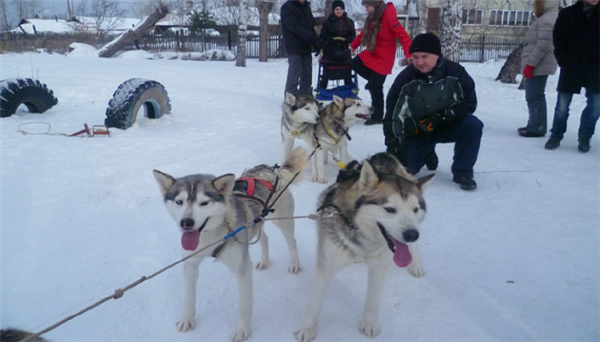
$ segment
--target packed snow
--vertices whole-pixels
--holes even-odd
[[[86,50],[65,55],[29,53],[0,55],[1,78],[37,78],[50,87],[60,102],[44,114],[29,114],[23,105],[14,116],[0,119],[1,152],[1,328],[13,327],[37,332],[181,258],[179,229],[165,210],[152,170],[157,169],[175,176],[200,173],[239,175],[244,169],[261,163],[278,164],[281,158],[280,117],[287,63],[283,58],[262,63],[249,59],[247,68],[238,68],[230,61],[151,60],[136,51],[117,58],[103,59]],[[527,112],[524,94],[516,85],[494,82],[502,61],[464,65],[476,81],[479,104],[476,114],[486,125],[475,173],[478,190],[463,192],[451,180],[452,144],[438,145],[440,164],[435,179],[425,194],[428,209],[419,241],[426,276],[418,280],[394,265],[386,281],[380,313],[381,334],[371,339],[357,332],[366,290],[366,266],[360,263],[340,272],[330,286],[318,326],[317,341],[399,341],[403,340],[522,341],[599,341],[600,199],[600,139],[594,135],[589,154],[577,152],[577,128],[586,97],[574,97],[568,131],[557,151],[544,150],[545,138],[520,138],[515,130],[526,124]],[[110,301],[44,335],[50,341],[227,341],[237,324],[237,291],[233,276],[222,264],[207,259],[200,268],[195,329],[182,334],[174,329],[183,305],[182,265],[177,266],[125,293],[124,298]],[[264,226],[270,239],[271,265],[264,271],[254,271],[254,311],[250,341],[294,341],[293,332],[299,327],[315,275],[316,231],[314,220],[297,219],[296,234],[303,271],[296,276],[287,272],[288,254],[282,235],[270,221]],[[153,79],[164,85],[172,103],[172,113],[155,120],[141,118],[128,130],[111,129],[111,135],[88,138],[48,135],[43,132],[69,134],[104,122],[107,105],[118,85],[131,78]],[[358,124],[351,128],[350,154],[361,160],[384,149],[381,127]],[[309,182],[310,166],[302,183],[291,188],[296,200],[296,215],[312,214],[324,185]],[[556,99],[557,75],[549,77],[547,92],[550,123]],[[336,179],[337,164],[330,162],[325,169],[330,184]],[[396,66],[385,84],[387,90],[402,67]],[[252,259],[258,261],[259,246],[252,246]],[[369,103],[369,93],[361,89],[360,96]]]

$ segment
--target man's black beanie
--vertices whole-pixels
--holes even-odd
[[[422,52],[434,54],[440,56],[442,55],[441,50],[441,46],[439,38],[435,34],[431,33],[427,33],[423,34],[418,34],[413,40],[411,45],[409,49],[409,53],[412,54],[415,52]]]

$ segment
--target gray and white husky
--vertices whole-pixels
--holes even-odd
[[[359,328],[362,333],[370,337],[376,336],[380,331],[378,319],[379,309],[385,277],[392,260],[399,267],[406,267],[413,276],[421,278],[424,274],[416,243],[419,236],[419,225],[425,216],[426,206],[422,193],[432,179],[433,174],[417,179],[407,173],[401,164],[392,155],[381,153],[373,156],[361,165],[356,162],[350,162],[346,171],[341,171],[335,184],[327,188],[320,196],[318,206],[322,215],[318,220],[318,240],[316,280],[301,327],[294,334],[297,340],[301,342],[309,341],[315,338],[317,323],[327,288],[335,274],[344,267],[356,262],[365,262],[368,267],[368,285],[363,315]]]
[[[294,95],[286,91],[284,103],[282,105],[282,110],[281,133],[283,144],[283,160],[286,160],[293,148],[295,139],[300,139],[306,142],[307,146],[311,148],[315,147],[314,136],[314,127],[319,119],[319,107],[317,101],[312,94],[312,88],[307,94],[301,93]]]
[[[250,336],[253,297],[252,284],[252,266],[249,254],[248,243],[258,238],[262,249],[261,258],[256,267],[261,270],[267,267],[269,261],[267,237],[262,230],[262,221],[241,231],[234,237],[221,242],[225,236],[259,216],[265,207],[262,203],[271,202],[280,195],[273,207],[274,211],[268,217],[293,217],[294,202],[291,192],[284,187],[294,179],[294,174],[301,172],[306,163],[307,155],[305,148],[296,148],[288,157],[280,168],[263,165],[256,166],[242,173],[242,178],[237,180],[233,174],[226,174],[218,177],[206,174],[198,174],[177,178],[156,170],[153,172],[159,186],[167,210],[178,225],[184,257],[202,249],[206,249],[184,261],[184,305],[182,317],[176,324],[176,328],[181,332],[193,329],[196,303],[196,287],[200,264],[205,257],[212,256],[227,266],[234,275],[238,286],[239,300],[238,325],[231,337],[231,341],[244,341]],[[274,224],[281,229],[289,248],[290,265],[288,269],[292,274],[301,271],[294,234],[294,220],[273,220]]]
[[[345,164],[353,160],[352,156],[348,152],[348,142],[351,138],[348,132],[351,126],[361,119],[369,119],[371,114],[374,112],[374,108],[366,105],[359,99],[353,98],[340,98],[334,94],[333,101],[320,111],[320,122],[315,125],[315,139],[320,146],[312,163],[313,169],[313,176],[311,180],[321,183],[327,183],[324,170],[324,165],[327,161],[329,153],[340,156],[338,160]]]

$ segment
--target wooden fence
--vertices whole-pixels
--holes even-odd
[[[158,52],[170,51],[185,52],[202,52],[213,49],[228,50],[235,54],[237,50],[236,42],[231,33],[217,37],[205,36],[190,33],[186,34],[168,32],[161,34],[150,34],[143,36],[127,49],[141,49]],[[85,43],[99,48],[111,41],[115,37],[86,34],[41,34],[31,35],[7,33],[1,33],[0,38],[0,52],[9,51],[13,52],[32,51],[39,49],[46,49],[52,52],[61,53],[66,53],[70,44],[74,42]],[[461,45],[461,62],[483,62],[489,60],[505,59],[510,53],[521,44],[522,40],[511,40],[494,37],[478,36],[467,39],[463,39]],[[286,56],[283,46],[283,41],[281,35],[273,35],[268,38],[268,58],[281,58]],[[259,38],[254,36],[247,39],[246,58],[259,58]],[[398,48],[396,56],[400,58],[404,58],[403,48]]]

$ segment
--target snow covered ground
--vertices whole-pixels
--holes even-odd
[[[280,108],[288,63],[283,59],[261,63],[250,59],[247,68],[236,68],[233,62],[205,62],[144,59],[149,56],[135,53],[112,59],[101,59],[85,53],[67,55],[29,54],[0,54],[1,78],[36,77],[53,89],[60,103],[42,115],[23,112],[0,120],[1,230],[1,326],[39,331],[140,278],[149,275],[180,258],[180,237],[176,226],[164,208],[152,171],[156,169],[178,176],[194,173],[240,174],[243,169],[260,163],[274,164],[280,161]],[[600,236],[600,139],[594,135],[590,153],[578,153],[576,132],[585,97],[575,96],[568,131],[558,151],[545,151],[545,139],[520,138],[515,131],[526,123],[527,113],[523,90],[493,81],[502,63],[465,64],[476,82],[479,105],[476,115],[486,124],[475,176],[479,189],[466,193],[451,182],[452,145],[437,145],[440,162],[434,182],[427,191],[428,211],[419,242],[426,276],[418,280],[404,270],[393,266],[386,282],[381,311],[382,334],[371,340],[357,332],[366,288],[366,266],[357,264],[341,272],[331,284],[319,323],[317,341],[397,341],[404,340],[519,341],[600,340]],[[121,300],[112,300],[44,335],[52,341],[226,341],[236,325],[237,293],[233,278],[223,265],[209,260],[201,265],[195,330],[182,334],[175,329],[182,305],[181,265],[127,292]],[[250,341],[291,341],[301,319],[314,277],[316,231],[314,222],[306,219],[296,221],[296,233],[303,270],[298,276],[287,273],[287,249],[280,233],[270,222],[265,225],[271,244],[271,265],[267,270],[254,272],[255,306]],[[111,137],[77,138],[42,135],[22,135],[17,129],[24,123],[41,122],[51,124],[51,133],[71,133],[104,121],[106,107],[118,85],[131,77],[158,80],[169,91],[173,113],[157,120],[141,119],[129,130],[111,130]],[[381,127],[358,124],[351,129],[350,152],[360,160],[384,149]],[[327,186],[306,181],[292,188],[297,204],[296,215],[314,212],[318,195]],[[550,121],[556,99],[556,75],[548,81],[547,98]],[[337,174],[335,163],[328,163],[326,173],[331,183]],[[30,132],[45,132],[43,123],[20,127]],[[400,70],[397,66],[386,82],[386,90]],[[251,247],[253,261],[258,259],[259,247]],[[369,103],[369,94],[363,90],[360,95]]]

